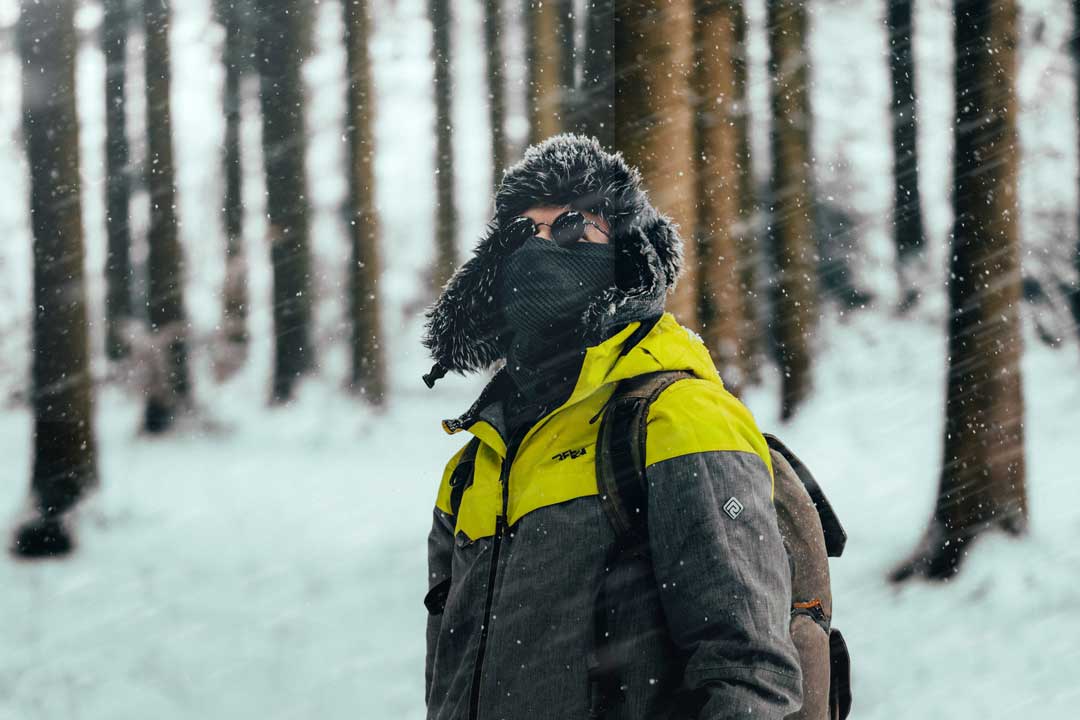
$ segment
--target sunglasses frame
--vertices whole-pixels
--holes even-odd
[[[570,248],[581,242],[590,242],[585,239],[585,230],[586,226],[592,226],[610,241],[610,234],[594,221],[588,219],[579,211],[571,209],[561,213],[550,223],[538,222],[524,215],[514,218],[508,227],[507,234],[511,246],[510,251],[515,250],[527,239],[538,235],[539,227],[546,226],[551,230],[551,241],[563,248]],[[567,239],[560,240],[561,228],[575,222],[581,222],[581,231],[572,235]]]

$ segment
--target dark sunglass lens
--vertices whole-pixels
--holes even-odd
[[[507,246],[507,250],[512,251],[520,247],[522,243],[529,238],[537,234],[537,227],[533,221],[527,217],[522,216],[514,219],[508,226],[505,234]]]
[[[553,242],[563,247],[574,245],[583,238],[585,231],[585,219],[579,212],[569,211],[559,216],[552,224],[551,229]]]

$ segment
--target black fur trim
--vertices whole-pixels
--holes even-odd
[[[529,208],[538,205],[554,205],[595,212],[607,221],[616,250],[616,286],[595,300],[581,319],[589,345],[603,340],[612,326],[661,312],[666,294],[674,285],[682,264],[682,242],[673,222],[650,205],[638,171],[626,163],[621,154],[606,152],[595,138],[562,133],[529,148],[520,161],[505,171],[495,196],[495,214],[475,248],[474,255],[455,272],[428,313],[423,342],[435,361],[448,370],[462,373],[485,368],[505,357],[504,329],[495,299],[499,273],[507,248],[500,229]]]

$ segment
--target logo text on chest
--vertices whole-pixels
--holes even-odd
[[[586,448],[581,448],[577,449],[572,449],[563,451],[552,456],[552,459],[556,461],[562,461],[568,459],[575,459],[585,455],[587,450]]]

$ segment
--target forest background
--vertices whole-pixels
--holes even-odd
[[[850,533],[847,553],[833,565],[837,623],[851,644],[856,717],[1011,717],[1021,711],[1069,717],[1080,695],[1070,671],[1080,648],[1076,604],[1080,390],[1080,248],[1077,229],[1077,5],[1064,0],[873,2],[867,0],[602,2],[480,0],[272,1],[0,1],[0,244],[0,515],[10,533],[10,551],[0,559],[0,718],[421,717],[425,532],[442,464],[459,446],[438,425],[470,404],[484,378],[446,378],[434,391],[423,387],[422,312],[490,218],[493,180],[530,143],[562,130],[590,132],[641,168],[654,202],[681,225],[691,263],[669,307],[706,341],[728,386],[812,466]]]

